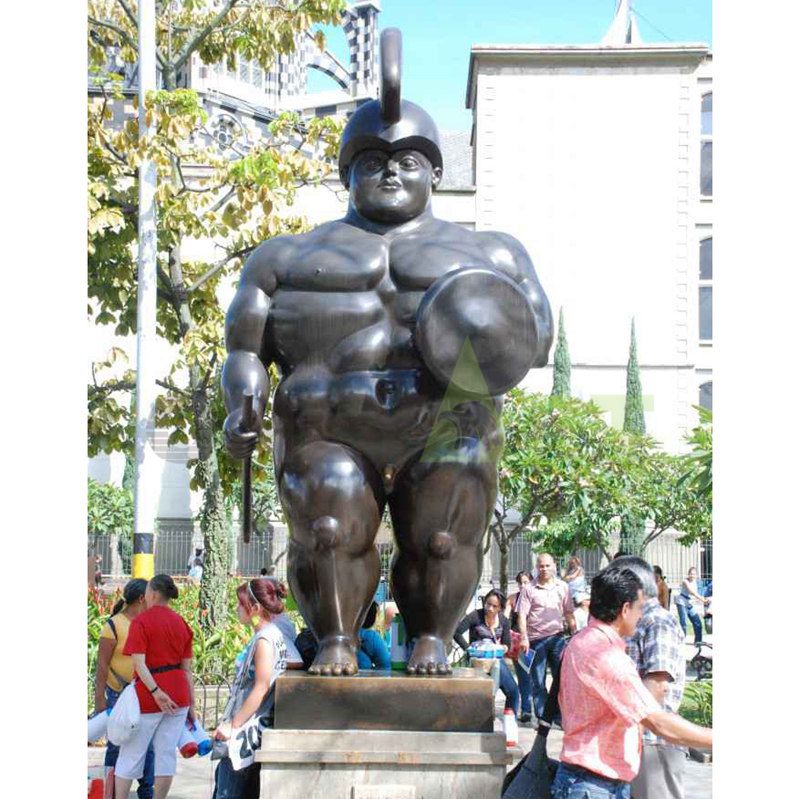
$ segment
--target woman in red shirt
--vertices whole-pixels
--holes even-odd
[[[154,799],[166,799],[176,768],[176,750],[181,732],[188,716],[193,719],[193,698],[191,672],[192,646],[192,632],[185,620],[169,607],[169,600],[178,598],[178,589],[170,576],[161,573],[150,580],[145,594],[146,610],[138,615],[131,623],[124,653],[132,658],[137,678],[135,685],[141,713],[139,726],[129,740],[121,745],[115,772],[115,796],[127,797],[133,779],[141,778],[147,749],[152,740],[155,757]]]

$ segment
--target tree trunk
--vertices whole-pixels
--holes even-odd
[[[508,544],[504,542],[499,544],[500,556],[500,562],[499,566],[500,572],[500,591],[505,595],[507,594],[508,578],[507,572],[508,568]]]
[[[214,432],[208,393],[211,389],[198,384],[196,369],[190,369],[195,427],[195,438],[198,448],[198,460],[197,475],[203,490],[203,501],[200,518],[200,524],[204,539],[204,563],[200,591],[201,623],[207,632],[226,624],[227,620],[227,581],[230,565],[229,521],[226,515],[223,499],[223,494],[214,443]]]

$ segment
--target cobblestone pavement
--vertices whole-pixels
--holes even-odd
[[[213,787],[213,764],[208,757],[200,758],[196,757],[186,760],[178,758],[178,771],[169,794],[170,799],[211,799]],[[684,785],[685,789],[685,799],[712,799],[712,764],[701,764],[687,758],[685,769]],[[560,751],[563,734],[558,730],[553,730],[548,737],[548,751],[551,756],[557,757]],[[520,728],[520,747],[518,755],[529,750],[534,737],[534,730],[529,726]],[[136,795],[134,790],[130,795],[131,799],[135,799]]]

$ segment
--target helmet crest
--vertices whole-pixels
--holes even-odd
[[[339,156],[339,174],[344,186],[349,188],[349,167],[357,154],[368,149],[375,149],[391,152],[404,149],[417,150],[427,157],[433,167],[443,167],[443,162],[436,124],[427,112],[419,106],[401,98],[401,79],[402,39],[400,29],[388,28],[381,32],[380,44],[381,66],[381,98],[366,102],[353,113],[343,131]]]

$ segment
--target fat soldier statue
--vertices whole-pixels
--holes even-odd
[[[381,36],[381,97],[356,109],[343,132],[339,162],[341,181],[350,192],[347,215],[304,234],[275,237],[261,244],[246,261],[226,321],[227,358],[222,379],[227,416],[224,430],[230,454],[246,459],[254,449],[270,393],[267,365],[276,363],[282,375],[273,400],[274,464],[280,497],[289,525],[288,580],[300,611],[320,643],[310,673],[325,675],[356,674],[359,629],[379,582],[380,560],[374,540],[387,503],[397,544],[391,570],[392,590],[413,646],[407,668],[411,674],[449,674],[445,647],[476,588],[482,565],[482,540],[494,507],[503,434],[500,419],[503,393],[521,381],[530,368],[545,366],[553,337],[550,307],[524,247],[511,236],[496,232],[474,232],[432,216],[430,196],[441,180],[443,164],[437,127],[423,108],[400,98],[400,31],[386,29]]]

